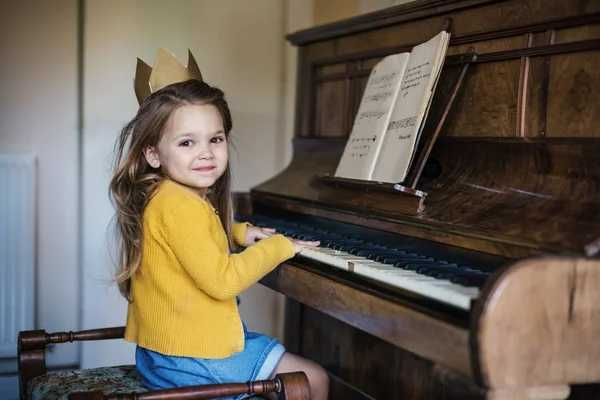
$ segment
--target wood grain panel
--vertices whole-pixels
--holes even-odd
[[[349,135],[353,125],[355,117],[358,111],[363,94],[367,83],[368,77],[361,77],[352,79],[351,88],[351,93],[350,97],[351,101],[350,108],[350,112],[348,116],[348,125],[350,128],[348,131],[348,135]]]
[[[525,35],[519,35],[521,36],[480,41],[478,42],[452,46],[449,47],[447,55],[451,55],[465,53],[469,52],[472,47],[473,51],[479,54],[485,53],[502,51],[525,47],[527,46],[527,39]]]
[[[600,115],[600,59],[600,52],[582,52],[553,56],[550,63],[550,72],[548,94],[548,128],[547,137],[600,137],[600,127],[597,122]]]
[[[325,41],[321,42],[315,42],[309,46],[303,47],[307,51],[305,56],[306,61],[315,60],[321,59],[327,57],[331,57],[332,54],[336,54],[336,47],[335,42],[331,41]]]
[[[316,361],[341,380],[350,386],[357,387],[373,399],[429,399],[433,400],[446,399],[483,399],[483,391],[463,376],[451,371],[366,333],[355,329],[344,323],[309,307],[304,307],[302,318],[303,328],[297,335],[302,338],[302,352],[304,356]],[[334,392],[330,397],[335,399],[348,397],[336,397]]]
[[[527,97],[525,105],[525,137],[533,137],[542,138],[546,135],[547,125],[548,86],[549,82],[550,57],[545,56],[543,57],[530,58],[529,63],[529,76],[527,92]]]
[[[361,62],[361,70],[369,71],[382,59],[378,57],[376,58],[369,58]]]
[[[348,130],[346,116],[347,115],[349,87],[347,79],[346,80],[330,81],[321,82],[317,87],[315,108],[316,122],[316,136],[325,137],[346,137]]]
[[[477,64],[470,68],[447,121],[443,133],[447,136],[470,137],[516,137],[516,128],[520,62],[516,60],[495,63]]]
[[[484,294],[485,300],[477,305],[474,327],[482,381],[490,388],[520,388],[537,386],[541,387],[572,383],[600,382],[600,366],[597,361],[600,357],[600,348],[597,344],[600,322],[600,293],[597,289],[600,284],[600,261],[571,258],[552,258],[548,257],[521,261],[507,270],[491,285],[487,287]],[[522,299],[527,299],[527,307],[523,307]]]
[[[552,1],[542,0],[529,0],[525,2],[521,0],[514,0],[489,5],[484,7],[468,9],[461,13],[457,13],[453,20],[453,25],[456,36],[470,34],[477,32],[489,32],[493,26],[493,30],[504,29],[522,25],[525,23],[530,24],[539,23],[559,16],[562,18],[578,15],[584,12],[583,9],[587,8],[591,11],[595,7],[591,7],[588,1],[582,0],[572,0],[568,1],[556,0]]]
[[[344,63],[337,63],[339,64],[335,64],[325,65],[317,69],[317,77],[323,77],[332,74],[341,74],[346,72],[347,65]]]
[[[535,47],[536,46],[541,46],[548,45],[552,43],[551,41],[553,37],[554,32],[551,30],[547,30],[549,31],[533,33],[532,38],[531,45]]]
[[[440,17],[430,19],[414,21],[408,24],[391,26],[380,30],[371,31],[367,33],[360,35],[342,37],[335,40],[337,45],[336,48],[338,54],[349,54],[367,51],[374,48],[404,46],[422,42],[436,35],[441,30],[444,25],[445,18]]]
[[[600,38],[600,24],[593,24],[591,25],[581,26],[577,27],[557,30],[555,34],[555,43],[562,43],[583,40],[595,39]]]

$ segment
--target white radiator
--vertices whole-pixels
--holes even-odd
[[[30,155],[0,155],[0,358],[16,356],[17,335],[20,330],[33,329],[34,325],[35,263],[36,202],[35,157]]]

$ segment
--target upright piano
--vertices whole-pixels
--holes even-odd
[[[419,0],[403,5],[290,34],[287,39],[299,48],[294,155],[289,167],[275,177],[253,188],[241,213],[256,225],[271,226],[292,237],[321,240],[321,248],[304,251],[264,278],[261,283],[286,295],[286,344],[289,350],[319,362],[331,375],[331,399],[531,399],[600,398],[596,382],[600,382],[600,84],[600,0]],[[385,55],[406,51],[445,29],[451,30],[449,56],[474,54],[415,188],[422,195],[415,208],[407,207],[405,197],[384,185],[339,185],[324,178],[335,173],[371,68]],[[457,69],[448,63],[442,72],[435,99],[447,99],[454,84]],[[444,102],[434,100],[430,115],[437,115]]]

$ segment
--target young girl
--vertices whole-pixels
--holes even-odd
[[[222,91],[197,79],[168,85],[143,100],[136,117],[124,127],[117,143],[116,167],[110,185],[111,194],[117,210],[117,223],[121,238],[119,284],[121,291],[129,301],[125,339],[137,343],[136,368],[148,387],[154,389],[192,385],[268,379],[279,373],[302,370],[308,375],[312,399],[327,399],[328,379],[324,369],[313,362],[287,352],[276,339],[247,331],[240,318],[235,297],[278,265],[304,248],[318,243],[289,239],[270,230],[232,222],[228,144],[232,123],[229,110]],[[238,254],[229,254],[233,242],[248,247]]]

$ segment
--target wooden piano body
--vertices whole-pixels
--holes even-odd
[[[296,119],[293,161],[283,172],[252,190],[249,213],[281,212],[318,217],[350,224],[369,231],[420,239],[451,249],[504,260],[482,287],[480,294],[465,313],[422,300],[415,296],[297,257],[263,279],[262,283],[287,295],[286,337],[288,349],[318,361],[331,373],[333,399],[519,399],[600,398],[600,391],[591,384],[600,380],[600,259],[584,256],[600,236],[600,1],[525,0],[421,0],[371,14],[295,33],[287,38],[299,48]],[[474,50],[479,58],[470,67],[417,188],[428,193],[420,213],[406,212],[397,194],[365,188],[331,186],[317,177],[335,172],[371,67],[383,56],[405,50],[432,37],[450,23],[452,36],[448,55]],[[452,87],[451,69],[445,68],[435,97],[443,98]],[[437,113],[435,102],[430,115]]]

